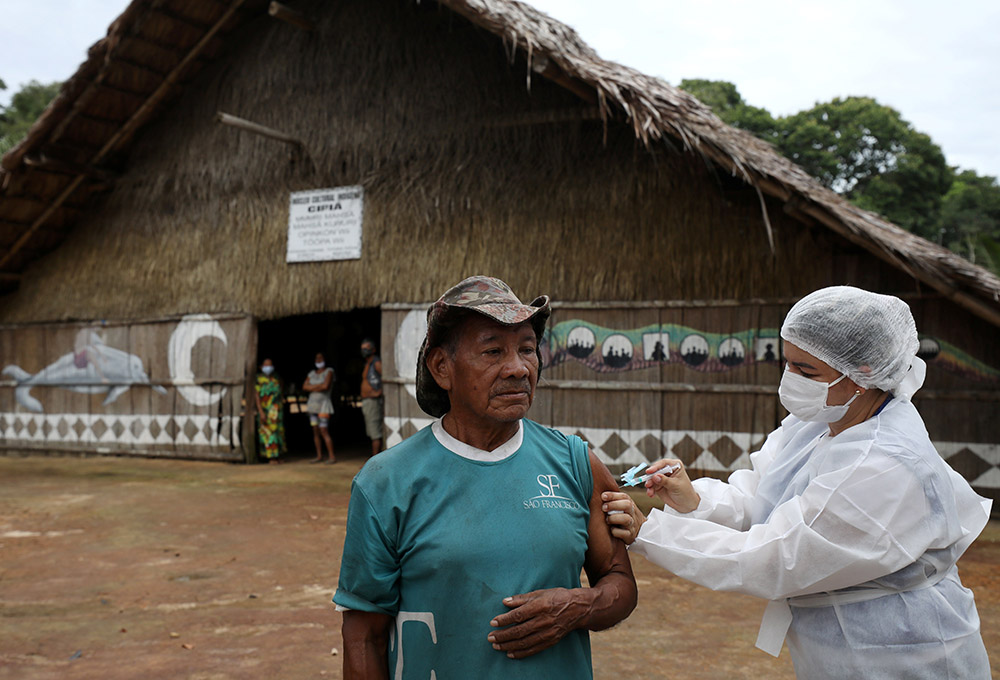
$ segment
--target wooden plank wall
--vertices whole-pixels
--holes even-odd
[[[144,321],[14,325],[0,327],[0,366],[4,366],[0,392],[0,449],[72,451],[240,461],[248,459],[242,443],[243,400],[250,368],[246,354],[257,331],[253,319],[245,315],[190,315],[185,317]]]

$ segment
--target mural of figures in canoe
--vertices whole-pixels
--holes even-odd
[[[781,359],[781,339],[777,328],[746,329],[733,333],[715,333],[676,324],[651,325],[632,329],[609,328],[578,319],[569,319],[547,328],[542,345],[543,368],[571,361],[580,363],[599,373],[637,370],[667,363],[681,364],[692,370],[711,373],[726,371],[756,363],[778,363]],[[972,380],[989,383],[1000,383],[1000,370],[982,362],[943,340],[923,336],[918,354],[931,365]]]
[[[576,319],[560,322],[547,329],[542,348],[543,367],[555,366],[566,361],[577,361],[597,372],[615,372],[647,368],[665,363],[681,363],[691,369],[703,372],[718,372],[757,362],[777,362],[780,358],[780,340],[776,329],[748,329],[738,333],[718,334],[679,325],[653,325],[632,329],[613,329]]]

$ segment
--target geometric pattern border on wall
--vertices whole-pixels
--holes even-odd
[[[934,442],[935,446],[945,460],[958,470],[969,470],[969,461],[975,461],[976,465],[970,467],[977,472],[976,478],[968,480],[972,486],[985,488],[1000,489],[1000,444],[967,443],[959,442]]]
[[[664,457],[674,457],[685,461],[686,466],[696,470],[726,473],[750,467],[749,453],[760,448],[766,435],[734,432],[681,430],[669,431],[643,429],[629,430],[567,426],[555,426],[557,430],[566,434],[579,436],[591,445],[600,460],[610,466],[621,467],[644,463]],[[974,486],[1000,489],[1000,444],[948,442],[934,442],[935,447],[946,461],[953,456],[961,456],[964,461],[973,455],[980,464],[976,469],[983,471],[969,482]],[[386,446],[393,446],[412,434],[433,422],[433,418],[413,418],[385,417]]]
[[[96,444],[147,445],[155,444],[218,447],[227,447],[239,439],[240,418],[225,416],[221,418],[204,415],[148,415],[76,414],[50,414],[0,413],[0,443],[15,442],[89,443]]]

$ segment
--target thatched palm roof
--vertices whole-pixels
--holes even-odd
[[[86,60],[22,142],[0,159],[0,290],[16,288],[21,272],[31,261],[59,245],[95,192],[106,191],[123,170],[120,163],[138,129],[164,109],[222,49],[232,32],[268,11],[265,0],[134,0],[109,29],[107,37],[93,45]],[[763,210],[765,195],[780,200],[788,213],[806,223],[819,223],[887,261],[977,315],[1000,327],[1000,279],[983,268],[857,207],[826,188],[763,141],[725,124],[697,99],[663,81],[599,57],[571,28],[518,1],[508,0],[436,0],[440,4],[504,40],[511,50],[522,50],[537,77],[545,77],[597,105],[606,120],[627,123],[646,145],[672,144],[704,158],[758,189]]]

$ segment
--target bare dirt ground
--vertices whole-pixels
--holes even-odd
[[[0,679],[199,680],[341,678],[340,616],[329,603],[336,586],[351,479],[365,460],[341,451],[338,465],[307,465],[304,460],[277,466],[95,457],[0,457]],[[629,619],[614,629],[592,635],[596,678],[660,679],[665,678],[794,678],[786,649],[777,661],[752,647],[764,603],[748,597],[714,593],[669,575],[639,557],[632,558],[640,588],[640,605]],[[974,589],[996,678],[1000,677],[1000,524],[992,523],[959,564],[964,582]]]

